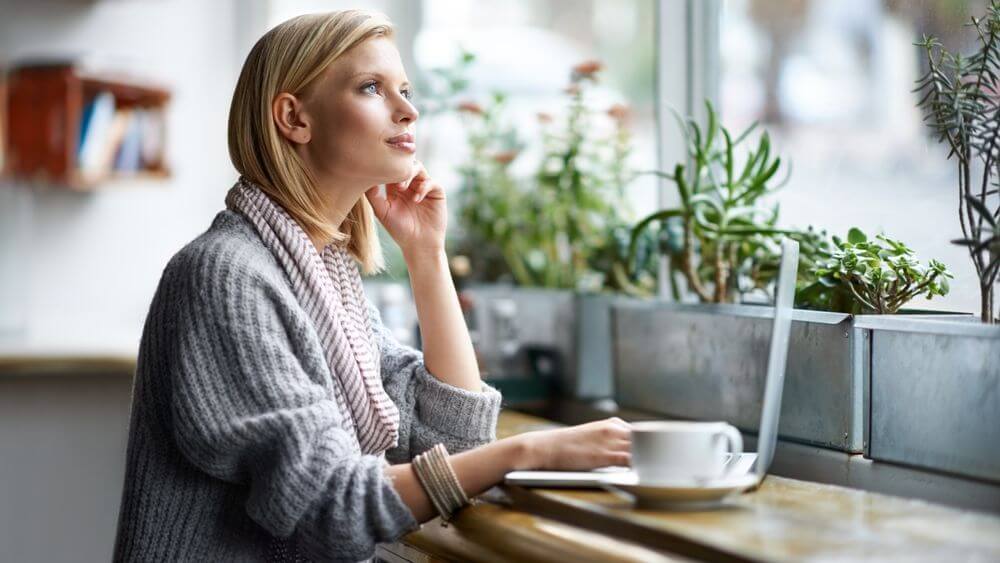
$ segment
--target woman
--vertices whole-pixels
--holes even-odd
[[[507,471],[526,468],[581,469],[629,463],[629,426],[618,418],[495,441],[500,393],[482,382],[445,258],[446,201],[444,191],[414,158],[414,124],[418,118],[388,20],[378,13],[348,11],[296,17],[270,30],[251,50],[236,86],[229,121],[230,155],[241,176],[209,229],[177,253],[165,268],[144,327],[134,390],[125,481],[114,559],[172,561],[358,560],[372,557],[376,542],[393,541],[440,513],[446,519],[472,496],[500,482]],[[375,218],[401,247],[410,275],[425,352],[398,345],[364,296],[360,275],[382,268]]]

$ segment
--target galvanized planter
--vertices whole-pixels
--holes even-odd
[[[611,304],[625,298],[604,294],[579,294],[569,290],[518,287],[505,285],[479,285],[466,290],[474,302],[473,325],[477,349],[491,377],[518,376],[525,369],[524,360],[517,352],[524,346],[541,346],[556,349],[562,358],[562,376],[558,385],[565,396],[581,399],[609,398],[612,393],[612,374]]]
[[[871,332],[870,422],[865,432],[868,436],[866,454],[869,458],[937,470],[1000,483],[1000,326],[981,325],[970,317],[961,322],[878,316],[858,316],[856,326]]]
[[[741,305],[684,304],[661,302],[619,303],[613,307],[615,398],[619,406],[690,419],[725,420],[751,433],[758,430],[773,312],[769,307]],[[782,438],[848,452],[863,452],[864,395],[868,364],[868,332],[854,329],[851,315],[813,311],[794,310],[779,433]]]
[[[585,400],[611,398],[613,394],[614,375],[612,309],[618,303],[625,303],[631,301],[629,297],[604,294],[577,294],[577,316],[575,330],[577,350],[577,364],[570,383],[573,398]]]

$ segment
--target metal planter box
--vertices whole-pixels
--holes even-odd
[[[871,316],[859,316],[855,325],[871,332],[871,378],[867,456],[873,459],[932,469],[1000,483],[1000,326],[983,325],[978,323]]]
[[[612,370],[611,304],[625,298],[604,294],[581,294],[571,291],[496,285],[480,285],[465,290],[473,299],[473,324],[477,350],[492,377],[523,375],[524,363],[517,353],[524,345],[549,347],[558,351],[562,359],[562,377],[558,383],[564,395],[579,399],[609,398],[612,393]]]
[[[575,330],[577,350],[577,365],[571,381],[572,397],[583,400],[611,398],[613,394],[614,375],[612,309],[616,304],[629,302],[633,300],[625,296],[604,294],[578,294],[576,306],[577,316]]]
[[[773,312],[771,307],[740,305],[684,304],[662,302],[618,303],[613,307],[615,398],[619,406],[690,419],[725,420],[751,433],[758,430]],[[853,329],[851,315],[812,311],[794,310],[779,431],[782,438],[848,452],[864,451],[864,394],[868,365],[868,332]]]

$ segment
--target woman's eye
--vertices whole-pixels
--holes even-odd
[[[378,93],[378,82],[370,82],[362,87],[362,92],[369,92],[373,94]],[[413,91],[410,89],[405,89],[400,91],[406,99],[409,100],[413,98]]]

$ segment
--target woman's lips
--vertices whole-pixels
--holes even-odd
[[[405,132],[403,133],[387,139],[387,144],[396,149],[409,153],[415,152],[415,144],[413,134],[409,132]]]
[[[391,142],[387,141],[386,143],[391,147],[395,149],[403,151],[409,153],[415,152],[415,143],[412,141],[403,141]]]

